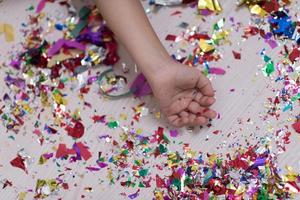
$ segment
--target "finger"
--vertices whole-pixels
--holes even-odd
[[[177,115],[170,115],[172,116],[167,116],[167,118],[168,122],[172,124],[172,123],[178,119],[179,119],[179,116]]]
[[[193,126],[197,125],[196,121],[195,121],[197,117],[195,114],[190,113],[188,119],[189,117],[189,123],[188,124],[189,126]]]
[[[208,119],[212,119],[216,118],[217,114],[214,110],[210,109],[206,110],[205,112],[203,112],[202,116],[208,118]]]
[[[180,117],[188,117],[189,115],[189,113],[185,111],[181,111],[179,114]]]
[[[167,111],[167,114],[170,115],[178,114],[179,113],[187,108],[189,104],[192,100],[193,99],[185,98],[180,98],[182,99],[178,99],[177,102],[174,102]]]
[[[197,102],[202,106],[207,107],[213,105],[211,104],[215,103],[215,98],[213,97],[204,96]]]
[[[199,91],[197,91],[197,93],[194,97],[194,101],[199,102],[200,102],[200,100],[203,96],[203,94]]]
[[[214,92],[210,81],[208,78],[201,74],[200,73],[200,77],[198,79],[197,86],[196,84],[197,87],[203,95],[210,96],[210,97],[214,96]]]
[[[176,120],[175,123],[178,127],[182,127],[188,125],[189,119],[188,117],[180,117],[179,120]]]
[[[198,116],[195,120],[195,123],[198,125],[204,125],[208,123],[208,119],[207,118],[202,116]]]
[[[198,102],[194,101],[193,101],[189,104],[188,109],[189,111],[195,114],[196,114],[202,111],[204,108],[200,106]]]
[[[177,119],[172,122],[171,121],[171,125],[175,126],[176,127],[182,127],[183,126],[180,118]]]

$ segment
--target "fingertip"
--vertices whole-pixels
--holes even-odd
[[[207,111],[203,113],[203,117],[204,116],[210,119],[213,119],[217,117],[217,115],[216,111],[209,109]]]
[[[197,117],[195,121],[196,121],[197,125],[203,125],[207,123],[208,123],[208,119],[202,116],[198,116],[200,117]]]

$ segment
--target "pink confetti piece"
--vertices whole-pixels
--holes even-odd
[[[36,13],[40,13],[44,8],[46,4],[47,0],[40,0],[40,3],[39,1],[38,5],[36,9]]]
[[[86,167],[86,169],[88,169],[90,171],[100,171],[100,168],[94,167]]]
[[[273,49],[277,47],[278,46],[276,41],[274,40],[268,39],[270,40],[266,40],[266,43],[270,45],[269,46]]]
[[[220,68],[212,67],[210,68],[209,69],[209,74],[223,75],[227,72],[226,71]]]

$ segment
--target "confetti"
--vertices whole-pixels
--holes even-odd
[[[5,40],[8,42],[13,42],[15,37],[14,34],[14,29],[12,25],[5,23],[0,23],[0,34],[4,34],[5,36]]]
[[[199,0],[198,3],[198,8],[199,10],[203,10],[206,9],[211,11],[218,12],[222,11],[222,9],[218,1],[219,0]]]

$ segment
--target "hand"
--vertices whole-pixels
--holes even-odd
[[[151,75],[150,82],[153,92],[163,113],[171,124],[177,127],[202,125],[206,124],[211,119],[216,117],[216,112],[209,108],[215,101],[213,88],[208,78],[203,75],[198,69],[186,66],[175,61],[171,61],[161,70],[153,75]]]

